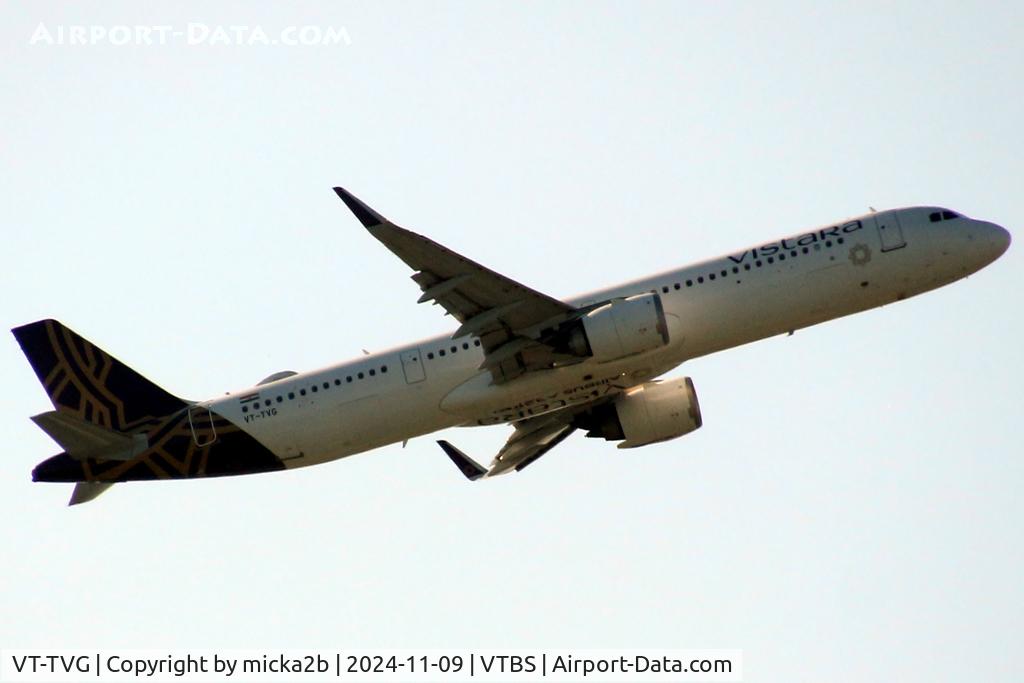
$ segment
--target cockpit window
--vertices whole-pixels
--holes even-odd
[[[939,222],[939,221],[955,219],[960,217],[960,215],[952,211],[946,210],[936,211],[929,214],[929,220],[932,222]]]

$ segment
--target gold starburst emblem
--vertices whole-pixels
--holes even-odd
[[[851,263],[857,266],[861,266],[865,265],[871,260],[872,252],[868,245],[861,243],[852,247],[849,252],[849,259]]]

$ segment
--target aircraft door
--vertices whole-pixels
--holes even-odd
[[[886,252],[898,249],[906,246],[906,244],[898,218],[895,212],[887,212],[880,214],[876,214],[873,218],[877,228],[880,239],[882,252]]]
[[[425,379],[425,372],[420,351],[418,347],[401,353],[401,359],[404,373],[407,383],[411,384],[420,382]]]
[[[213,415],[206,407],[199,405],[191,405],[188,410],[188,418],[194,442],[198,447],[205,447],[215,442],[217,438]]]

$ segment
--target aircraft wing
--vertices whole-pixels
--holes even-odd
[[[419,303],[431,301],[440,305],[461,324],[454,337],[473,335],[480,337],[486,358],[480,369],[490,369],[497,382],[509,380],[529,370],[545,368],[560,360],[571,360],[572,356],[563,356],[537,340],[538,333],[546,327],[555,326],[577,313],[572,306],[534,290],[474,262],[421,235],[396,226],[343,188],[335,187],[335,191],[369,232],[414,270],[412,278],[421,288]]]
[[[514,431],[486,469],[449,442],[442,440],[437,442],[466,477],[472,481],[485,477],[493,477],[513,470],[520,471],[533,463],[572,434],[577,428],[577,417],[608,401],[612,397],[604,396],[598,399],[513,423]]]
[[[485,468],[447,441],[441,440],[437,442],[449,457],[469,480],[474,481],[483,477],[491,477],[506,473],[512,470],[520,471],[534,462],[570,435],[576,428],[570,424],[549,424],[544,428],[525,434],[518,428],[494,458],[489,468]]]

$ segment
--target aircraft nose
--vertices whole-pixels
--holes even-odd
[[[1006,252],[1011,242],[1011,234],[1004,228],[995,224],[989,224],[992,232],[991,242],[996,252],[994,258],[997,258]]]
[[[965,230],[957,232],[967,240],[964,246],[964,260],[963,268],[965,273],[972,273],[992,263],[1006,252],[1011,242],[1011,235],[1007,230],[996,224],[981,220],[972,220],[965,225]]]
[[[1011,242],[1011,235],[1007,230],[996,224],[985,221],[977,221],[978,226],[974,233],[974,241],[976,253],[986,265],[996,260],[1006,252]]]

